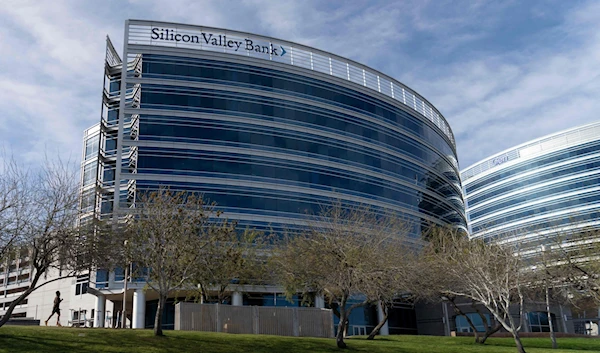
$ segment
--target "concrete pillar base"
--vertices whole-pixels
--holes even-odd
[[[97,328],[101,328],[105,327],[105,317],[106,299],[104,295],[98,295],[96,298],[95,308],[94,327]]]
[[[316,295],[315,298],[315,307],[318,308],[324,308],[325,306],[325,300],[323,295]]]
[[[133,306],[132,319],[132,323],[131,327],[134,329],[141,329],[145,328],[145,315],[146,303],[145,294],[142,289],[136,289],[133,295]]]
[[[241,292],[237,292],[237,291],[232,293],[232,305],[235,306],[242,306],[243,304],[243,297]]]

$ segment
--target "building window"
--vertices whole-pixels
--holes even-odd
[[[77,283],[76,285],[76,289],[75,294],[78,295],[84,294],[87,293],[88,286],[88,282],[84,282],[86,283]]]
[[[465,316],[465,315],[457,315],[455,318],[456,332],[473,332],[472,328],[469,324]],[[476,328],[477,332],[485,332],[486,330],[485,324],[478,313],[468,313],[467,315],[471,320]],[[490,314],[484,314],[488,325],[491,325]]]
[[[97,162],[90,162],[92,163],[88,163],[84,166],[83,177],[83,185],[88,185],[96,181],[97,177],[97,166],[98,166]]]
[[[96,273],[96,288],[104,288],[108,287],[108,278],[109,280],[108,270],[103,269],[99,269]]]
[[[93,136],[85,141],[85,158],[86,160],[93,157],[98,154],[99,140],[99,136],[98,135],[94,136]]]
[[[539,311],[541,312],[529,312],[527,316],[529,323],[530,332],[550,332],[550,328],[547,313]],[[551,317],[553,325],[554,331],[558,331],[558,327],[556,324],[556,318],[554,314],[551,314]]]
[[[77,276],[77,279],[75,289],[75,294],[77,295],[81,295],[87,293],[87,291],[89,284],[89,274],[87,274],[83,275]]]

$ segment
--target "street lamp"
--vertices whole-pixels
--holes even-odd
[[[121,321],[121,326],[122,328],[126,328],[126,314],[127,310],[126,310],[127,288],[127,281],[129,274],[129,270],[128,247],[128,241],[126,240],[125,239],[124,244],[126,255],[126,265],[124,271],[124,281],[123,302],[123,307]]]

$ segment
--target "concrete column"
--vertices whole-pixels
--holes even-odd
[[[132,329],[143,329],[145,326],[145,316],[146,300],[144,291],[141,289],[136,289],[133,294],[133,301],[132,324]]]
[[[114,289],[115,285],[115,272],[113,271],[109,271],[108,276],[108,288],[113,289]]]
[[[379,334],[383,336],[385,336],[389,335],[389,330],[388,321],[386,321],[386,322],[380,329]],[[380,323],[382,319],[383,321],[384,316],[383,307],[382,309],[381,303],[378,303],[377,308],[377,314],[378,320]],[[388,310],[390,310],[389,307]]]
[[[95,310],[94,327],[97,328],[101,328],[105,327],[105,319],[106,297],[103,295],[97,295],[95,305]]]
[[[323,308],[325,307],[325,303],[324,296],[319,294],[315,296],[315,308]]]
[[[232,305],[235,306],[242,306],[243,304],[243,297],[241,292],[240,292],[237,291],[232,293]]]
[[[567,322],[567,317],[564,313],[563,308],[563,306],[559,304],[559,308],[562,324],[563,322],[563,332],[566,333],[573,333],[568,331]]]
[[[446,303],[445,301],[441,303],[442,307],[443,316],[442,318],[444,326],[444,335],[446,336],[450,336],[451,334],[450,321],[448,312],[447,301]]]

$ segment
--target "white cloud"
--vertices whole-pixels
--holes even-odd
[[[122,47],[123,25],[126,18],[150,19],[205,25],[258,33],[306,44],[356,60],[396,77],[422,94],[446,116],[457,138],[459,158],[463,167],[500,150],[552,132],[597,120],[600,66],[600,3],[559,3],[572,8],[564,14],[553,7],[530,6],[516,3],[418,1],[388,2],[357,1],[347,2],[248,0],[242,1],[132,0],[99,2],[61,1],[23,1],[0,8],[3,31],[0,35],[0,64],[4,68],[0,73],[0,140],[17,154],[32,161],[39,160],[45,146],[57,146],[64,152],[79,157],[82,131],[99,120],[105,35],[109,34],[119,52]],[[542,27],[515,35],[508,32],[513,14],[531,17],[531,21],[546,21]]]
[[[481,52],[475,47],[470,49],[471,60],[446,65],[446,75],[438,71],[436,79],[420,80],[416,74],[411,75],[422,93],[439,108],[449,121],[457,138],[459,157],[463,168],[477,161],[500,151],[541,136],[597,120],[600,102],[597,98],[600,91],[600,68],[597,64],[600,58],[600,37],[599,33],[600,13],[598,4],[569,13],[563,23],[556,28],[549,28],[534,37],[554,36],[557,44],[550,47],[534,44],[498,53]]]
[[[9,146],[18,157],[25,161],[39,163],[46,151],[54,153],[58,151],[64,157],[80,158],[82,129],[100,120],[100,111],[104,48],[103,43],[109,25],[102,24],[99,18],[89,18],[85,9],[73,8],[72,4],[57,1],[52,3],[20,2],[18,6],[4,6],[0,11],[0,21],[8,24],[8,33],[0,43],[0,50],[3,54],[0,63],[5,69],[0,74],[0,89],[3,93],[0,103],[1,140]]]

